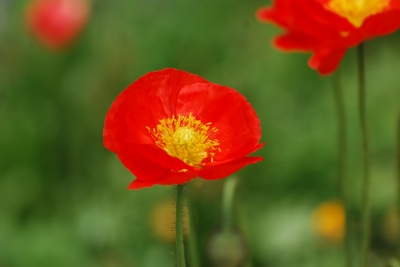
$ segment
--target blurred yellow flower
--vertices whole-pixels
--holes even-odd
[[[342,240],[344,236],[345,232],[345,220],[346,222],[345,214],[345,210],[342,203],[336,200],[330,200],[319,205],[314,211],[312,217],[313,224],[313,228],[318,235],[323,237],[329,240],[329,241],[338,242]]]
[[[175,203],[173,199],[163,199],[154,205],[150,215],[150,225],[153,232],[156,237],[161,240],[165,242],[169,242],[171,243],[175,241]],[[186,206],[184,206],[184,210],[183,227],[185,231],[185,238],[188,231],[189,226],[188,215],[188,211]]]
[[[386,241],[392,244],[397,244],[399,235],[399,219],[398,212],[395,206],[392,206],[387,212],[383,220],[382,231],[383,236],[385,240]]]

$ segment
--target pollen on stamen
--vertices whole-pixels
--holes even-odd
[[[210,152],[211,158],[211,162],[213,162],[213,158],[215,154],[214,152]]]
[[[213,162],[215,154],[213,151],[222,151],[219,147],[219,141],[216,139],[210,139],[210,134],[218,131],[216,127],[210,129],[212,122],[203,123],[199,120],[197,120],[190,112],[189,116],[178,115],[177,119],[173,114],[172,118],[161,119],[156,127],[150,130],[150,127],[146,127],[151,136],[155,140],[155,144],[167,152],[170,156],[178,158],[189,165],[197,167],[203,166],[208,161]]]
[[[361,27],[366,18],[379,13],[389,6],[389,0],[333,0],[329,2],[328,7],[334,12],[340,16],[345,18],[357,28]]]

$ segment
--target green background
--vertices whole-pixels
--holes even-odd
[[[28,33],[23,22],[24,10],[28,1],[0,0],[0,267],[113,267],[119,266],[160,267],[175,266],[173,244],[158,238],[151,225],[152,212],[159,202],[173,197],[175,188],[158,186],[130,192],[125,188],[135,178],[122,165],[114,154],[102,146],[102,131],[105,115],[115,97],[128,85],[147,72],[171,67],[195,73],[212,82],[234,88],[245,95],[260,117],[263,132],[262,141],[269,143],[256,154],[264,157],[265,161],[248,167],[236,174],[239,179],[236,210],[236,221],[246,237],[250,253],[246,266],[340,266],[343,262],[342,244],[334,243],[317,236],[311,225],[312,212],[320,203],[337,197],[337,121],[331,76],[323,77],[306,65],[309,55],[297,53],[282,53],[271,47],[271,39],[281,31],[273,25],[257,22],[254,11],[270,2],[258,0],[241,1],[237,0],[100,0],[94,1],[88,24],[70,49],[61,52],[47,51]],[[371,254],[377,267],[395,255],[397,230],[390,226],[388,215],[396,202],[396,125],[400,111],[400,33],[369,41],[366,46],[368,105],[372,168],[371,200],[373,204],[372,217],[373,229]],[[357,78],[355,49],[350,49],[342,63],[341,70],[347,115],[349,154],[345,184],[356,218],[359,213],[361,185],[361,142],[357,106]],[[222,180],[193,184],[189,193],[192,197],[202,266],[211,266],[205,255],[208,239],[219,222]],[[359,222],[355,219],[354,228],[359,229]]]

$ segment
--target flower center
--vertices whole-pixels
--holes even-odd
[[[164,150],[171,156],[179,159],[189,165],[199,167],[204,164],[203,160],[209,157],[212,163],[215,154],[214,150],[220,150],[218,140],[209,138],[209,134],[217,132],[217,129],[214,127],[210,129],[211,122],[205,124],[198,120],[190,113],[189,116],[178,115],[178,119],[174,117],[160,120],[157,126],[151,130],[147,127],[148,130],[157,145]]]
[[[361,26],[366,18],[372,15],[379,13],[389,5],[389,0],[331,0],[328,5],[330,9],[339,15],[348,19],[348,21],[358,28]]]

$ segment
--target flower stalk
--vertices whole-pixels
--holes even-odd
[[[346,172],[347,150],[347,138],[346,134],[347,130],[346,123],[346,116],[345,111],[344,98],[342,90],[340,74],[339,68],[335,73],[333,79],[334,85],[334,89],[335,103],[337,112],[338,132],[337,131],[338,153],[338,167],[337,184],[337,188],[338,196],[342,202],[345,202],[345,188],[344,184]]]
[[[221,212],[221,224],[210,237],[208,241],[207,252],[211,266],[217,266],[232,267],[245,266],[245,262],[247,261],[248,251],[246,240],[239,227],[234,222],[233,216],[234,210],[235,193],[238,182],[237,177],[226,179],[223,189],[222,195]]]
[[[368,255],[370,239],[370,200],[369,196],[370,182],[370,165],[369,152],[368,129],[367,125],[366,104],[366,94],[365,71],[364,43],[362,43],[357,47],[358,67],[358,81],[359,85],[358,89],[359,103],[359,112],[362,136],[363,160],[363,169],[362,192],[362,252],[361,266],[368,267]]]
[[[232,228],[232,220],[233,208],[234,196],[237,183],[237,179],[235,177],[228,179],[225,181],[225,185],[223,190],[222,209],[222,228],[223,230],[227,230]]]
[[[333,76],[333,82],[335,103],[337,112],[337,121],[338,125],[337,138],[338,149],[337,176],[337,194],[344,207],[346,216],[345,226],[344,245],[345,243],[344,251],[346,262],[346,266],[349,267],[351,266],[350,239],[349,218],[348,206],[346,200],[346,191],[344,182],[346,174],[347,150],[347,137],[346,114],[345,109],[344,98],[341,83],[341,77],[340,68],[338,68]]]
[[[196,230],[195,225],[195,214],[194,210],[195,205],[194,204],[193,199],[188,196],[186,200],[188,207],[188,211],[190,235],[188,242],[189,248],[189,253],[188,253],[190,260],[190,267],[200,267],[200,261],[198,249],[198,239]]]
[[[184,192],[185,188],[185,184],[181,185],[178,184],[177,187],[176,208],[176,248],[177,266],[180,267],[185,267],[186,265],[185,257],[184,238],[183,220]]]
[[[397,199],[398,217],[399,222],[400,220],[400,113],[398,117],[397,128],[397,174],[398,186]],[[398,244],[398,258],[400,258],[400,244]],[[399,234],[400,232],[400,222],[399,224]]]

